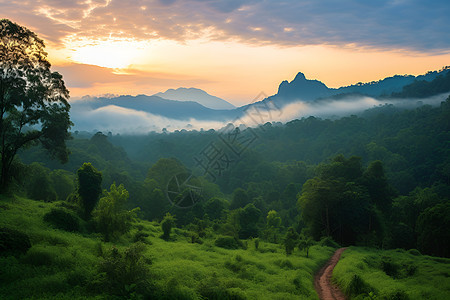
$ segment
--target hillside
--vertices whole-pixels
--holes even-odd
[[[130,232],[113,243],[101,241],[97,234],[88,233],[89,224],[80,220],[80,230],[71,233],[54,226],[61,225],[64,220],[52,224],[44,221],[44,216],[54,209],[70,211],[63,202],[45,203],[18,197],[1,197],[0,204],[0,238],[4,237],[3,232],[5,228],[21,231],[29,237],[32,246],[23,254],[15,252],[14,256],[5,256],[3,239],[0,249],[0,263],[2,267],[0,293],[1,299],[23,299],[27,298],[90,299],[117,297],[119,299],[131,297],[154,297],[158,299],[215,299],[219,298],[248,299],[317,299],[313,285],[313,275],[332,253],[332,247],[313,246],[307,259],[303,251],[297,251],[287,258],[280,245],[261,241],[256,249],[254,240],[244,241],[245,249],[229,250],[213,245],[218,236],[209,228],[202,239],[193,244],[191,237],[194,233],[193,229],[175,229],[169,242],[161,239],[162,230],[159,223],[140,220],[135,221]],[[130,251],[134,251],[133,261],[128,261]],[[114,253],[126,254],[124,261]],[[121,263],[125,263],[123,270],[118,269]]]

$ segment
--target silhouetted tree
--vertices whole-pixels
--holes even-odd
[[[65,142],[70,136],[68,129],[72,124],[69,117],[69,93],[60,74],[56,72],[51,72],[44,43],[36,34],[21,26],[3,18],[0,22],[0,149],[1,161],[0,190],[4,191],[9,183],[11,165],[16,154],[19,149],[39,143],[54,157],[65,163],[68,159],[68,152]]]
[[[78,194],[81,199],[81,205],[84,211],[85,218],[89,218],[91,213],[98,201],[99,197],[102,192],[101,184],[102,182],[102,173],[98,171],[89,163],[84,163],[77,172],[78,184]]]

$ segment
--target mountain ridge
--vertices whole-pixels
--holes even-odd
[[[164,92],[160,92],[151,96],[157,96],[167,100],[186,101],[193,101],[198,103],[208,108],[219,110],[224,110],[235,109],[236,107],[227,101],[221,98],[211,95],[205,91],[200,89],[191,87],[191,88],[180,87],[176,89],[169,89]]]
[[[283,106],[296,101],[314,101],[323,98],[330,97],[342,94],[357,94],[374,97],[384,97],[389,96],[395,93],[400,93],[404,87],[418,81],[425,81],[430,82],[441,75],[445,75],[450,71],[450,67],[445,67],[438,71],[430,71],[425,74],[416,76],[412,75],[395,75],[376,81],[365,83],[359,82],[352,85],[336,88],[329,88],[323,82],[313,79],[307,79],[305,75],[301,72],[297,73],[293,80],[289,82],[285,80],[280,83],[277,93],[263,100],[270,99]]]

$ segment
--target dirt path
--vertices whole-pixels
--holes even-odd
[[[346,298],[344,294],[340,290],[337,286],[333,285],[331,281],[332,273],[333,270],[339,260],[342,253],[347,248],[341,248],[337,250],[326,264],[318,273],[315,278],[314,284],[317,292],[321,300],[345,300]]]

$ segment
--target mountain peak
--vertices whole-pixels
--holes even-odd
[[[283,98],[287,99],[298,98],[297,100],[302,100],[306,101],[313,100],[319,96],[324,96],[328,95],[329,91],[328,87],[323,83],[317,80],[312,80],[306,79],[305,75],[301,72],[298,72],[294,79],[290,82],[284,80],[279,86],[277,96]]]
[[[180,87],[176,89],[169,89],[162,93],[161,92],[153,95],[169,100],[186,101],[191,101],[196,102],[208,108],[214,109],[225,110],[233,109],[236,107],[225,100],[215,96],[213,96],[204,91],[200,89],[191,87],[191,88]]]
[[[304,74],[305,73],[299,72],[298,72],[293,81],[303,81],[307,80]]]

